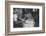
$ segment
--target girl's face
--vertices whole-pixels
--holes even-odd
[[[28,14],[25,14],[25,17],[30,18],[31,20],[32,16],[29,12]]]
[[[29,14],[28,12],[27,17],[31,16],[30,12]]]

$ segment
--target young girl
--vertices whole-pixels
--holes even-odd
[[[26,19],[27,18],[23,26],[24,27],[34,27],[35,22],[34,21],[33,17],[32,17],[31,13],[26,13],[28,14],[25,14]]]

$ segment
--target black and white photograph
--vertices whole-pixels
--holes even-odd
[[[13,8],[13,27],[16,28],[22,28],[27,27],[25,28],[32,27],[39,27],[39,9],[29,8]]]

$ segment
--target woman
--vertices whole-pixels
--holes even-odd
[[[18,28],[23,27],[22,21],[20,20],[18,16],[18,11],[19,13],[20,9],[15,9],[15,10],[13,14],[13,24],[14,28]]]

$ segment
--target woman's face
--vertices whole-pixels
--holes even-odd
[[[17,14],[14,14],[13,16],[13,20],[16,21],[17,21]]]

